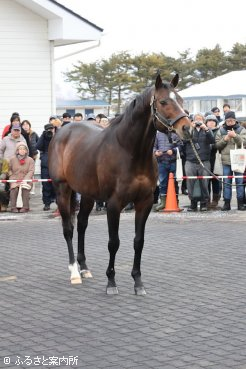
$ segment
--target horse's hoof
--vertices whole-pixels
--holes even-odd
[[[89,270],[81,270],[80,273],[82,278],[86,279],[90,278],[94,278],[93,277],[91,273]]]
[[[71,278],[70,282],[71,280],[71,284],[82,284],[82,282],[81,277],[74,277],[76,278]]]
[[[116,287],[107,287],[106,290],[106,294],[109,295],[117,295],[118,293],[118,288]]]
[[[135,295],[140,296],[145,296],[146,294],[146,292],[143,286],[139,287],[134,287],[135,293]]]

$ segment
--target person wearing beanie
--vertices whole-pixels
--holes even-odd
[[[236,123],[236,119],[235,112],[230,110],[226,112],[225,115],[225,121],[231,119],[235,120]]]
[[[219,121],[218,121],[217,117],[213,114],[208,114],[205,118],[205,123],[207,123],[209,121],[213,121],[217,127]]]
[[[222,187],[221,182],[216,179],[217,178],[211,178],[213,179],[209,179],[208,187],[210,196],[210,199],[208,204],[208,208],[212,209],[216,209],[218,205],[219,199],[220,201]],[[216,137],[217,131],[218,133],[219,127],[217,117],[213,114],[209,114],[205,119],[205,123],[208,128],[213,132],[214,137]],[[211,171],[215,174],[219,175],[219,173],[214,173],[214,169],[216,157],[217,150],[215,143],[210,145],[211,149],[210,155],[210,159]]]
[[[16,147],[16,152],[14,156],[9,160],[9,180],[29,180],[33,178],[34,174],[35,167],[35,163],[33,159],[28,156],[28,147],[26,142],[19,142]],[[10,194],[11,212],[16,213],[24,213],[29,211],[29,203],[30,191],[32,187],[32,182],[14,182],[10,184]],[[21,204],[17,204],[17,197],[20,197]]]
[[[237,172],[233,172],[231,166],[230,154],[230,150],[234,150],[236,144],[237,148],[241,148],[241,146],[246,144],[246,129],[238,123],[236,119],[235,112],[230,110],[225,113],[225,121],[218,131],[215,138],[216,144],[216,148],[220,151],[223,168],[223,176],[239,176],[242,174]],[[231,210],[232,186],[232,178],[225,178],[223,182],[224,184],[223,189],[224,205],[221,210],[223,211],[227,211]],[[236,191],[238,210],[246,210],[244,206],[244,193],[243,178],[235,178],[236,186]]]

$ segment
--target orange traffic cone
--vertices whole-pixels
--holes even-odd
[[[178,207],[177,199],[176,194],[175,188],[174,175],[173,173],[169,173],[168,187],[166,201],[166,205],[164,210],[162,211],[165,212],[179,212],[183,210]]]

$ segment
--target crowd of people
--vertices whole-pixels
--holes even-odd
[[[243,125],[238,122],[236,118],[235,112],[231,110],[229,104],[224,104],[223,109],[224,116],[220,117],[220,109],[215,107],[205,114],[200,113],[190,114],[187,110],[186,112],[190,117],[192,127],[190,130],[190,135],[191,139],[181,141],[173,134],[168,131],[164,132],[157,132],[154,148],[154,154],[158,162],[159,180],[159,189],[160,195],[158,203],[155,207],[155,211],[162,211],[165,207],[167,193],[169,173],[176,174],[176,169],[177,149],[181,152],[183,164],[183,174],[187,177],[210,176],[222,174],[214,172],[217,151],[220,154],[223,171],[223,176],[239,176],[242,178],[235,178],[237,205],[238,210],[246,210],[245,203],[245,186],[243,174],[232,170],[231,164],[230,151],[236,148],[246,147],[246,130]],[[190,201],[190,205],[187,211],[198,211],[198,203],[201,211],[206,211],[210,209],[218,209],[218,203],[223,193],[224,203],[220,210],[227,211],[231,210],[232,188],[232,178],[226,178],[222,180],[214,177],[210,179],[198,179],[194,178],[183,181],[181,187],[182,193],[188,195]],[[176,182],[176,194],[178,199],[179,192],[179,188]]]
[[[154,156],[157,162],[159,178],[154,194],[154,211],[162,211],[165,207],[168,188],[169,173],[173,173],[176,177],[176,168],[177,152],[181,155],[183,167],[183,175],[189,177],[220,175],[214,171],[218,153],[220,154],[223,168],[223,176],[242,176],[235,179],[237,203],[238,210],[245,210],[245,185],[242,173],[234,172],[231,167],[230,152],[235,146],[239,148],[246,146],[246,128],[237,121],[235,113],[228,104],[224,104],[222,117],[218,107],[211,108],[211,112],[190,114],[186,111],[191,121],[190,135],[191,139],[182,140],[173,132],[167,130],[163,132],[157,131],[153,151]],[[32,130],[32,126],[29,120],[21,120],[20,115],[15,111],[10,118],[10,123],[4,127],[0,144],[0,180],[21,180],[21,182],[0,182],[0,211],[7,211],[9,204],[11,212],[16,213],[28,212],[30,208],[29,201],[33,183],[27,180],[33,179],[35,170],[35,161],[40,153],[41,179],[49,179],[48,158],[48,149],[52,138],[60,128],[72,122],[84,122],[84,116],[80,113],[76,113],[73,118],[67,111],[60,117],[54,116],[50,117],[40,136]],[[190,201],[188,211],[197,211],[199,206],[200,211],[206,211],[210,209],[218,209],[219,202],[223,194],[224,203],[220,210],[225,211],[231,210],[232,188],[232,178],[226,178],[222,181],[214,177],[210,179],[183,179],[181,187],[182,194],[187,195]],[[43,210],[48,212],[52,203],[56,203],[56,197],[52,183],[45,180],[42,184],[42,194]],[[98,124],[105,128],[111,123],[105,114],[89,114],[85,119],[93,124]],[[106,208],[107,204],[97,201],[95,210],[99,211]],[[179,201],[179,183],[175,181],[177,201]],[[134,205],[130,202],[124,210],[132,210]],[[76,194],[77,208],[79,208],[80,194]],[[54,211],[59,216],[59,210]]]
[[[31,122],[28,120],[21,121],[19,113],[13,112],[10,118],[10,123],[4,127],[0,144],[0,180],[9,180],[9,182],[0,182],[0,211],[5,212],[10,204],[10,211],[14,213],[24,213],[30,210],[29,200],[33,184],[31,180],[34,178],[35,170],[35,161],[40,152],[41,179],[49,179],[48,158],[48,151],[49,145],[54,134],[65,125],[74,122],[83,122],[84,116],[80,113],[76,113],[73,118],[66,111],[61,117],[53,116],[49,118],[48,123],[44,125],[44,130],[40,136],[32,130]],[[42,192],[43,210],[46,211],[50,210],[50,204],[56,202],[56,195],[52,183],[45,180],[42,184]],[[91,123],[99,124],[104,128],[109,125],[109,120],[106,115],[102,114],[95,115],[90,113],[86,118]],[[79,206],[80,194],[76,194],[77,206]],[[101,203],[97,205],[97,210],[102,207],[106,205]],[[56,210],[56,215],[60,213]]]

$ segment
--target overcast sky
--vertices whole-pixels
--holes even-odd
[[[104,29],[100,47],[77,55],[56,63],[56,71],[57,80],[61,83],[61,71],[68,71],[73,64],[80,60],[87,63],[106,58],[115,53],[123,51],[128,51],[133,54],[160,52],[175,58],[179,56],[178,52],[190,49],[193,56],[201,48],[214,48],[218,43],[224,51],[229,51],[236,42],[246,44],[246,37],[245,14],[242,0],[235,0],[229,3],[215,0],[178,0],[174,1],[160,0],[151,1],[129,0],[120,1],[114,0],[56,0],[98,26]],[[60,56],[63,51],[60,49],[56,56]]]

